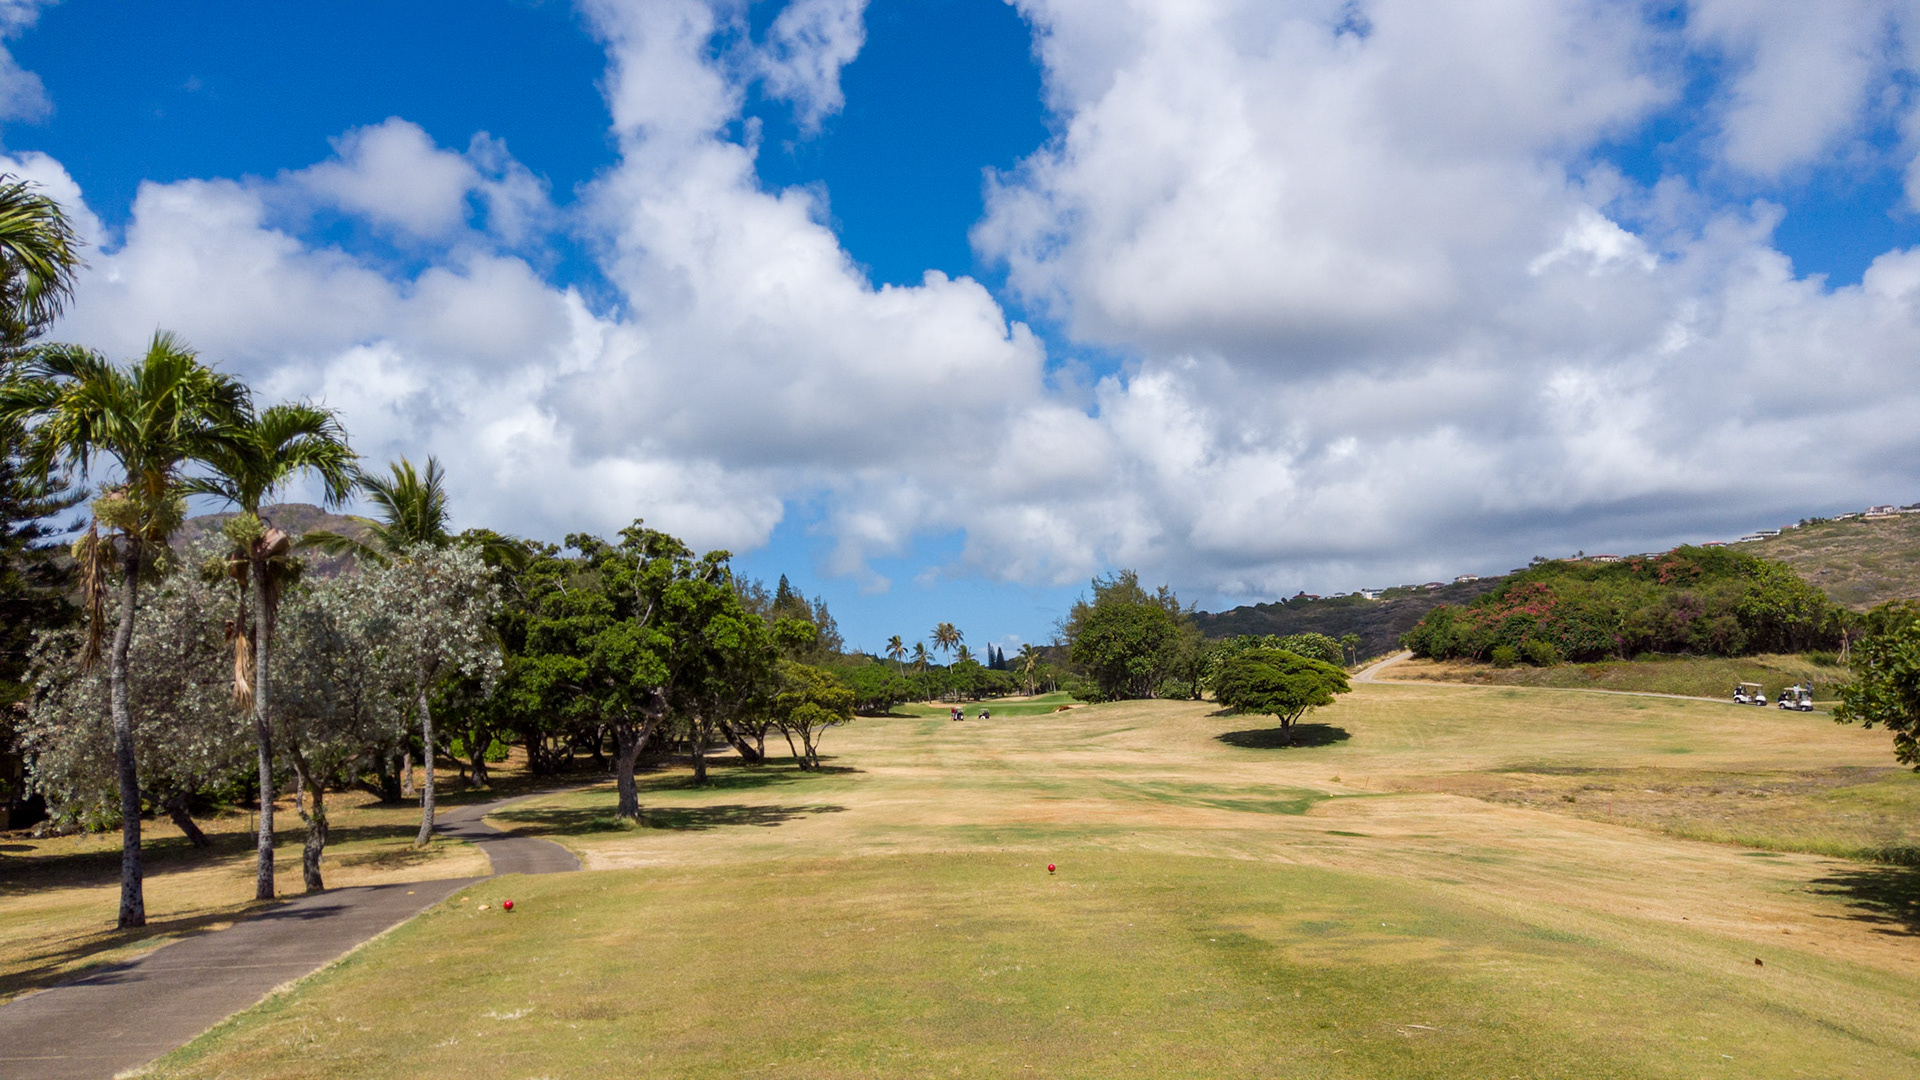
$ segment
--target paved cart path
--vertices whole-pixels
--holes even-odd
[[[183,1044],[222,1019],[257,1002],[276,986],[307,974],[482,878],[464,878],[333,890],[294,898],[221,930],[175,942],[135,960],[91,968],[75,979],[0,1006],[0,1080],[106,1080]],[[475,843],[490,859],[494,874],[567,872],[580,869],[576,858],[558,843],[503,833],[481,820],[493,811],[529,796],[453,808],[436,815],[437,831]]]

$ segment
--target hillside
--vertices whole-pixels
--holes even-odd
[[[1891,599],[1920,599],[1920,513],[1886,518],[1824,521],[1782,531],[1781,536],[1729,545],[1733,551],[1784,562],[1838,604],[1862,611]],[[1245,634],[1323,633],[1336,638],[1355,632],[1363,638],[1362,655],[1375,655],[1397,649],[1400,636],[1441,603],[1461,605],[1499,586],[1506,578],[1493,577],[1434,589],[1391,589],[1377,602],[1354,596],[1312,600],[1302,599],[1244,606],[1218,613],[1197,613],[1196,621],[1208,639]]]
[[[1390,589],[1378,601],[1356,596],[1294,600],[1238,607],[1222,613],[1197,612],[1194,619],[1207,639],[1246,634],[1282,636],[1315,631],[1338,639],[1348,633],[1358,634],[1362,640],[1360,655],[1366,657],[1397,650],[1401,635],[1416,626],[1426,613],[1441,604],[1462,605],[1497,586],[1503,578],[1488,578],[1473,582],[1445,585],[1437,589],[1410,587]]]
[[[361,518],[331,513],[311,504],[283,504],[265,507],[263,516],[274,525],[297,537],[314,530],[327,530],[365,541],[369,535],[368,523]],[[174,550],[184,550],[208,535],[217,535],[225,522],[234,516],[230,511],[189,518],[173,538]],[[341,572],[349,563],[350,557],[309,550],[301,553],[309,574],[322,578],[329,578]]]
[[[1780,536],[1736,545],[1743,552],[1786,563],[1839,604],[1861,611],[1891,599],[1920,599],[1920,514],[1908,514],[1895,517],[1828,521],[1784,530]]]

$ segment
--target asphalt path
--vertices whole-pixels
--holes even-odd
[[[0,1080],[103,1080],[147,1062],[184,1043],[226,1017],[255,1003],[279,985],[308,974],[483,877],[328,890],[287,900],[222,930],[177,941],[135,960],[93,967],[72,980],[0,1005]],[[553,842],[503,833],[484,822],[486,814],[534,795],[452,808],[436,816],[436,831],[472,842],[489,857],[494,874],[567,872],[580,869],[574,855]]]

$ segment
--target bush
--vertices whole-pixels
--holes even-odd
[[[1507,645],[1498,645],[1491,650],[1491,660],[1494,667],[1501,668],[1512,668],[1518,661],[1519,657],[1518,652],[1514,647]]]
[[[1520,654],[1530,664],[1537,667],[1547,667],[1559,664],[1562,660],[1559,652],[1551,642],[1538,639],[1530,639],[1523,642],[1520,647]]]

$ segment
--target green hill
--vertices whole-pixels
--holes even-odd
[[[1285,636],[1315,631],[1337,639],[1350,632],[1362,637],[1361,657],[1374,656],[1398,649],[1400,636],[1413,628],[1432,609],[1442,604],[1463,605],[1499,585],[1505,578],[1490,578],[1472,582],[1448,584],[1432,590],[1414,585],[1386,590],[1377,601],[1356,595],[1317,599],[1299,598],[1278,602],[1243,606],[1221,613],[1197,612],[1195,621],[1206,638],[1220,638],[1245,634]]]

